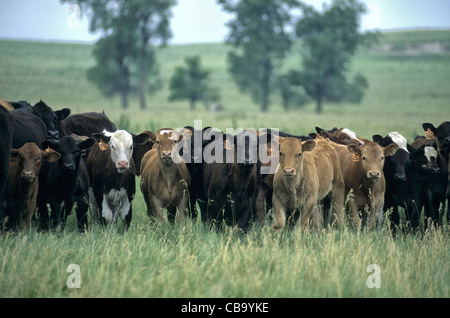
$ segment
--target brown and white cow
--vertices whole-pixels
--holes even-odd
[[[347,128],[334,128],[331,130],[327,131],[319,127],[315,127],[317,133],[323,137],[327,138],[336,143],[346,145],[355,144],[359,146],[359,147],[363,147],[368,140],[363,138],[358,137],[355,132]]]
[[[352,223],[356,228],[361,228],[361,219],[358,214],[361,213],[368,222],[368,227],[372,228],[376,226],[377,214],[383,206],[386,185],[383,170],[385,157],[393,155],[398,150],[398,145],[393,143],[385,147],[382,147],[376,143],[368,141],[363,148],[353,144],[347,146],[331,143],[337,151],[340,159],[341,169],[344,179],[345,186],[346,208],[347,212],[350,213]]]
[[[178,135],[175,130],[168,128],[158,130],[156,137],[156,143],[153,149],[147,152],[142,159],[141,164],[141,181],[140,185],[147,207],[147,211],[149,218],[155,217],[162,222],[166,222],[163,213],[163,209],[167,208],[169,221],[173,221],[176,215],[177,222],[183,220],[185,216],[189,201],[190,175],[185,163],[179,154],[179,150],[177,144],[183,139],[183,135]]]
[[[11,207],[8,208],[7,214],[9,218],[8,226],[13,228],[19,226],[23,223],[25,227],[29,228],[31,224],[31,220],[36,208],[39,185],[38,175],[43,161],[54,162],[60,158],[60,154],[52,150],[44,151],[39,148],[35,143],[25,143],[20,149],[11,148],[11,160],[9,173],[11,192],[12,196],[11,201]]]
[[[319,217],[317,209],[319,201],[329,196],[331,200],[333,209],[333,215],[338,225],[342,222],[344,210],[344,182],[340,167],[339,159],[335,149],[331,145],[331,141],[320,138],[313,140],[302,141],[290,137],[281,140],[280,146],[279,165],[273,180],[273,194],[272,201],[274,209],[273,221],[275,230],[279,231],[285,226],[287,211],[291,212],[295,220],[299,213],[298,209],[301,208],[300,226],[308,228],[312,219]]]
[[[130,224],[132,216],[132,203],[135,193],[135,165],[132,156],[134,144],[143,144],[149,139],[149,134],[145,133],[134,136],[124,130],[118,130],[112,133],[105,131],[102,133],[97,133],[92,135],[98,142],[97,146],[95,145],[91,148],[86,159],[86,165],[89,175],[90,186],[89,193],[89,200],[92,206],[92,212],[93,218],[97,221],[101,219],[104,224],[110,224],[115,225],[119,216],[124,223],[127,229]]]

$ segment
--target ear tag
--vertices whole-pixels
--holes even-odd
[[[359,155],[360,154],[354,153],[352,153],[352,161],[355,162],[359,162],[361,159]]]
[[[429,127],[425,133],[425,138],[428,140],[434,139],[435,137],[434,133],[430,130],[430,129]]]
[[[52,149],[48,146],[45,151],[48,152],[52,151],[54,149]]]
[[[224,145],[225,149],[230,150],[232,149],[232,145],[229,139],[227,139],[224,141]]]
[[[102,151],[106,151],[109,147],[108,143],[105,143],[101,138],[98,144],[99,146],[100,151],[101,150]]]
[[[273,158],[278,156],[278,151],[275,147],[272,147],[268,148],[268,156],[272,157]]]

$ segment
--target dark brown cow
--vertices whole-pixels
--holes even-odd
[[[318,210],[319,201],[329,196],[332,204],[334,220],[338,225],[342,224],[344,209],[344,182],[340,167],[338,154],[329,141],[319,138],[302,142],[294,138],[281,139],[280,147],[279,164],[273,180],[273,195],[272,199],[274,210],[273,220],[275,230],[279,232],[285,225],[287,215],[293,217],[294,221],[298,218],[300,207],[301,211],[300,225],[304,228],[308,228],[313,218],[321,219]]]
[[[9,200],[9,176],[10,156],[12,144],[12,118],[9,112],[4,108],[0,106],[0,231],[3,224],[4,219],[6,211],[7,203]]]
[[[393,143],[385,147],[383,147],[373,142],[366,142],[364,147],[360,147],[356,145],[350,145],[346,146],[332,143],[338,153],[340,159],[341,169],[344,178],[345,188],[345,195],[347,202],[346,209],[350,216],[354,227],[361,228],[361,219],[358,213],[362,213],[364,220],[367,218],[368,227],[372,228],[376,226],[377,215],[384,203],[384,194],[386,185],[383,172],[383,168],[386,156],[392,155],[398,150],[398,145]]]
[[[36,208],[36,202],[39,185],[38,176],[43,160],[50,162],[54,162],[60,158],[60,154],[52,150],[46,151],[41,150],[35,143],[27,143],[20,148],[11,150],[11,161],[9,174],[12,197],[11,206],[7,212],[10,219],[8,223],[10,227],[17,227],[23,222],[24,226],[29,228],[31,224],[31,220]]]
[[[164,223],[163,209],[167,208],[169,221],[173,221],[176,215],[177,222],[183,220],[186,214],[188,208],[190,184],[190,175],[184,162],[179,154],[179,150],[177,145],[183,138],[183,134],[179,135],[171,128],[159,129],[156,136],[156,143],[154,148],[146,153],[142,159],[141,166],[141,188],[147,207],[147,212],[150,219],[154,217]]]

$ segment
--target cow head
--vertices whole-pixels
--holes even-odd
[[[429,123],[423,123],[422,126],[425,132],[432,132],[434,136],[436,139],[437,148],[439,151],[443,151],[446,153],[450,152],[450,121],[447,121],[440,124],[436,129],[433,124]]]
[[[385,147],[380,146],[376,143],[371,142],[366,144],[363,148],[356,145],[348,145],[347,148],[352,154],[353,161],[354,161],[360,164],[365,176],[367,180],[373,183],[381,178],[385,160],[385,157],[393,155],[397,151],[398,147],[397,143],[392,143]]]
[[[440,171],[437,161],[438,152],[437,152],[436,148],[432,146],[428,146],[424,145],[419,148],[411,154],[411,163],[414,167],[415,171],[431,175],[439,173]]]
[[[96,133],[91,136],[98,141],[101,149],[106,151],[110,151],[110,156],[113,163],[118,172],[121,173],[125,172],[130,166],[130,160],[132,159],[133,147],[138,144],[143,144],[148,141],[150,135],[147,133],[142,133],[138,135],[134,136],[124,130],[118,130],[114,132],[107,132],[106,130],[101,133]]]
[[[183,134],[178,135],[174,129],[170,128],[159,129],[156,136],[156,146],[157,152],[162,164],[169,165],[175,163],[180,163],[181,159],[177,145],[183,138]]]
[[[365,143],[365,142],[356,136],[356,133],[347,128],[333,128],[332,130],[328,131],[322,129],[318,127],[316,127],[316,131],[322,136],[326,138],[329,138],[330,140],[339,144],[347,145],[354,144],[358,145],[360,147],[364,147]]]
[[[87,149],[91,147],[95,144],[95,139],[91,138],[88,138],[81,142],[72,136],[65,136],[59,140],[52,139],[41,142],[41,147],[44,149],[52,149],[60,153],[61,157],[59,161],[60,166],[61,170],[67,173],[75,173],[78,169],[79,164],[81,157],[81,153],[83,149]]]
[[[387,136],[383,137],[380,135],[373,135],[372,137],[373,141],[379,144],[380,146],[385,147],[392,143],[396,143],[399,147],[397,151],[391,156],[386,160],[385,165],[388,170],[393,176],[395,181],[406,181],[406,169],[410,162],[410,152],[414,149],[407,144],[407,139],[397,132],[390,132]]]
[[[20,171],[20,175],[21,179],[27,182],[32,182],[39,173],[43,160],[50,162],[54,162],[60,158],[60,154],[53,150],[45,151],[41,150],[35,143],[25,143],[21,148],[17,149],[11,149],[11,166],[13,166],[16,171]]]
[[[42,120],[47,128],[48,136],[50,138],[59,139],[58,124],[59,121],[64,119],[70,115],[70,109],[66,108],[56,111],[54,111],[41,100],[32,107],[32,112]]]
[[[302,141],[296,138],[288,137],[286,138],[280,138],[279,160],[279,164],[284,176],[290,177],[302,174],[303,168],[303,161],[304,153],[314,150],[317,141],[313,140]]]

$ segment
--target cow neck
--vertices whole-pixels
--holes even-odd
[[[244,168],[239,165],[241,164],[233,163],[232,169],[232,173],[234,184],[241,185],[245,187],[251,182],[251,178],[250,177],[254,172],[256,165],[254,165],[250,168]]]
[[[177,177],[179,170],[179,165],[173,162],[168,165],[164,164],[163,164],[160,159],[158,163],[160,168],[160,169],[164,182],[168,189],[170,194],[172,192],[172,188],[177,184]]]

